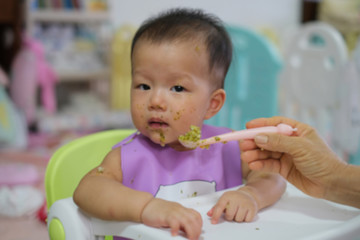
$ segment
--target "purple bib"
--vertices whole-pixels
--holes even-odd
[[[123,184],[126,186],[136,190],[148,192],[155,196],[169,200],[175,200],[210,193],[232,187],[242,184],[242,176],[240,154],[239,146],[237,141],[232,141],[225,144],[221,143],[213,144],[207,149],[198,148],[187,151],[177,151],[168,146],[163,147],[154,143],[142,134],[134,133],[113,147],[121,147],[121,161],[123,176]],[[211,126],[207,125],[203,125],[202,132],[202,139],[231,131],[230,129]]]

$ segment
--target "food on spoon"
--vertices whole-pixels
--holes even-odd
[[[199,127],[192,125],[190,127],[190,131],[189,131],[185,134],[184,135],[180,135],[178,139],[179,139],[180,142],[187,142],[198,143],[201,137],[201,129]],[[197,146],[193,147],[196,148],[196,147]]]

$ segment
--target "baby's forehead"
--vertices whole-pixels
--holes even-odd
[[[203,39],[199,38],[190,38],[192,39],[187,38],[165,39],[153,40],[155,39],[148,39],[144,38],[146,39],[139,39],[134,46],[134,49],[139,46],[142,45],[152,45],[156,47],[156,46],[169,45],[175,46],[188,45],[189,47],[193,46],[194,50],[198,51],[203,50],[201,51],[207,50],[207,45],[205,41]]]
[[[209,68],[210,64],[210,56],[209,51],[207,45],[204,40],[198,39],[165,39],[160,41],[156,41],[149,39],[139,39],[134,46],[133,53],[138,51],[137,50],[137,49],[142,48],[149,48],[147,47],[155,48],[167,46],[171,46],[171,48],[176,48],[178,47],[184,49],[185,46],[185,51],[190,51],[190,54],[203,55],[207,60],[207,64]],[[141,51],[136,54],[141,54]],[[191,57],[191,55],[188,56]]]

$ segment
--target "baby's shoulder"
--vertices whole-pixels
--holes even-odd
[[[116,161],[120,160],[121,156],[121,147],[116,147],[118,148],[114,148],[109,151],[104,158],[104,162],[110,162],[115,160]]]

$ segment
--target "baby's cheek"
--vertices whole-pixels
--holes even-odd
[[[173,116],[173,120],[175,121],[180,120],[185,112],[185,109],[181,109],[173,111],[172,110]]]

